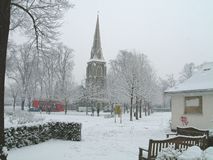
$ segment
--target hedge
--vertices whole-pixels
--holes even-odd
[[[79,123],[73,123],[55,122],[51,122],[45,124],[33,126],[24,126],[15,128],[13,127],[5,129],[5,146],[9,149],[17,147],[18,148],[25,146],[36,144],[46,141],[50,139],[59,139],[76,141],[80,141],[81,139],[81,124]]]

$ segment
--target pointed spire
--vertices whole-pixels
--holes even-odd
[[[99,26],[99,15],[97,15],[97,19],[95,33],[94,37],[93,44],[91,52],[91,58],[89,59],[99,59],[103,60],[104,59],[103,57],[101,45],[100,33]]]

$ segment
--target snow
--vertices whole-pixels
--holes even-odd
[[[6,112],[5,119],[5,127],[8,128],[13,127],[17,127],[25,125],[28,126],[32,126],[36,125],[41,124],[43,123],[45,118],[38,114],[34,114],[30,112],[26,111],[21,111],[19,110],[14,113],[8,112]]]
[[[163,148],[159,153],[156,159],[157,160],[173,159],[174,159],[180,155],[182,153],[178,150],[175,150],[174,147],[174,145],[169,145],[168,148]]]
[[[193,147],[189,147],[186,151],[182,151],[184,152],[179,156],[178,157],[177,159],[180,160],[202,160],[203,155],[203,151],[197,146],[191,146]]]
[[[123,123],[114,123],[114,118],[105,118],[108,113],[101,113],[101,117],[91,116],[85,116],[85,113],[73,112],[69,112],[68,116],[63,113],[52,113],[49,115],[43,112],[41,115],[44,119],[44,121],[55,121],[74,122],[78,122],[82,123],[82,141],[78,142],[58,140],[50,140],[46,142],[36,145],[21,148],[17,149],[13,149],[8,152],[8,160],[31,160],[44,159],[59,160],[57,159],[66,160],[74,159],[83,160],[114,160],[112,159],[121,160],[133,160],[138,159],[138,147],[148,147],[149,139],[164,139],[169,131],[169,121],[171,117],[171,112],[163,113],[155,113],[150,116],[144,117],[139,120],[129,121],[129,114],[123,115]]]
[[[204,159],[207,160],[213,160],[213,147],[211,147],[207,148],[204,152]]]
[[[185,92],[188,91],[213,91],[213,62],[209,62],[204,64],[194,73],[192,77],[180,84],[172,88],[165,91],[167,93]]]
[[[3,155],[7,156],[8,154],[8,152],[7,147],[3,147],[2,149],[3,153]]]
[[[90,59],[88,62],[88,63],[91,62],[98,62],[105,63],[107,62],[103,59],[93,58],[94,59]]]
[[[173,147],[172,145],[167,148],[162,149],[162,150],[158,155],[156,159],[157,160],[163,160],[167,159],[176,160],[213,160],[213,147],[210,147],[203,151],[197,146],[194,146],[190,147],[186,150],[179,151],[174,149],[174,145]]]

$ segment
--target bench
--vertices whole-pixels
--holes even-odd
[[[201,130],[196,128],[190,127],[183,127],[185,128],[181,127],[177,127],[177,131],[176,133],[166,134],[166,136],[168,139],[170,135],[178,135],[193,136],[201,136],[206,135],[208,140],[209,135],[209,131],[207,130]]]
[[[160,151],[164,148],[166,148],[170,145],[174,145],[174,148],[177,149],[186,149],[191,146],[198,146],[203,150],[207,148],[207,140],[205,135],[203,136],[196,136],[192,137],[186,136],[175,136],[177,137],[161,140],[156,140],[150,139],[149,142],[149,146],[147,151],[147,149],[139,148],[139,160],[154,160],[157,156]],[[145,154],[146,152],[146,156]]]

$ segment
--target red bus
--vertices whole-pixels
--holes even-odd
[[[48,111],[55,112],[59,112],[64,111],[64,106],[63,102],[55,100],[35,100],[37,99],[33,100],[32,104],[35,109],[37,110]]]

